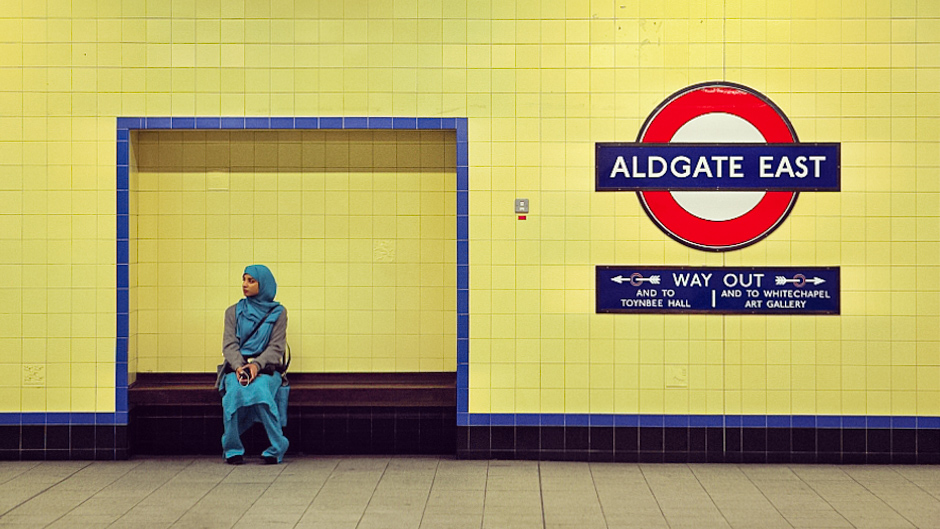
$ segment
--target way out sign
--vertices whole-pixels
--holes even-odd
[[[636,191],[642,206],[653,222],[672,238],[688,246],[702,250],[727,251],[751,245],[767,236],[785,220],[794,206],[800,191],[840,191],[841,150],[839,143],[799,143],[796,132],[783,112],[765,96],[745,86],[722,82],[712,82],[689,87],[674,94],[653,111],[641,129],[635,143],[596,143],[595,174],[597,191]]]
[[[712,267],[634,266],[596,266],[596,313],[698,314],[820,315],[840,313],[840,271],[838,267]]]

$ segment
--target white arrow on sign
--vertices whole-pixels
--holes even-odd
[[[817,277],[810,279],[805,278],[805,276],[798,274],[793,279],[789,279],[784,276],[776,276],[775,281],[776,285],[795,284],[800,287],[807,283],[811,283],[815,286],[819,285],[825,282],[824,279]]]
[[[640,275],[635,273],[629,278],[619,275],[611,278],[611,281],[621,284],[625,282],[629,282],[636,286],[645,282],[648,282],[654,285],[659,285],[661,280],[659,275],[653,275],[648,278],[645,278]]]

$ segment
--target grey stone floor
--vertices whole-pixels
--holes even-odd
[[[0,462],[0,526],[59,527],[125,527],[129,528],[178,527],[436,528],[692,528],[831,528],[940,528],[940,468],[917,466],[669,465],[486,461],[465,461],[428,457],[297,457],[277,466],[265,466],[252,461],[240,467],[225,466],[218,458],[141,458],[119,462]]]

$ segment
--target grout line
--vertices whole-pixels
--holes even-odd
[[[252,501],[248,508],[244,510],[233,525],[237,525],[244,517],[254,506],[268,490],[280,476],[286,468],[287,464],[279,464],[275,466],[281,467],[280,468],[273,480],[269,483],[267,485],[262,492],[258,495],[256,499]]]
[[[0,485],[2,485],[23,475],[42,463],[41,461],[29,461],[29,467],[24,469],[4,480],[0,481]]]
[[[815,496],[821,500],[836,514],[848,523],[852,527],[856,527],[854,525],[823,496],[819,492],[814,486],[805,480],[798,473],[794,472],[796,476]],[[847,475],[841,468],[830,466],[834,470],[838,468],[838,471]]]
[[[96,496],[102,491],[129,474],[132,471],[142,464],[142,462],[136,462],[138,463],[126,469],[124,473],[116,477],[108,483],[101,486],[79,503],[75,505],[70,509],[54,520],[49,524],[51,525],[65,517]],[[76,474],[72,474],[71,476],[57,483],[56,485],[63,484]],[[95,466],[95,462],[79,470],[79,471]],[[131,509],[127,509],[125,513]],[[117,517],[120,518],[123,514]]]
[[[488,494],[488,490],[489,470],[492,460],[487,461],[486,468],[486,477],[484,483],[484,491],[483,504],[481,512],[481,518],[480,525],[481,529],[483,528],[485,523],[486,517],[486,502]]]
[[[315,502],[319,494],[321,493],[339,464],[340,459],[334,459],[332,468],[330,469],[329,473],[320,485],[316,492],[313,496],[301,515],[301,520],[311,508]],[[299,519],[298,522],[299,525]]]
[[[32,495],[4,512],[0,512],[0,519],[22,505],[54,488],[93,463],[88,462],[68,475],[51,484],[47,487]],[[41,465],[40,463],[28,469],[31,470]]]
[[[386,461],[382,473],[379,477],[374,486],[369,500],[363,510],[356,525],[356,529],[360,526],[363,519],[369,507],[377,489],[385,475],[388,469],[389,465],[392,460],[392,456],[386,459]]]
[[[693,478],[711,502],[714,507],[728,526],[729,528],[733,528],[734,526],[731,522],[725,515],[721,508],[715,501],[706,486],[701,481],[690,464],[683,465],[688,469]],[[740,467],[736,465],[731,468],[737,468],[740,472]]]
[[[940,502],[940,493],[935,493],[925,488],[920,484],[912,480],[903,474],[894,470],[906,480],[932,498]]]
[[[651,495],[656,502],[663,520],[667,527],[671,527],[671,525],[666,517],[661,504],[658,497],[657,497],[650,484],[643,469],[643,466],[638,463],[636,465],[644,479],[644,483],[645,483]]]
[[[438,457],[437,462],[435,469],[434,475],[432,476],[431,483],[429,487],[427,496],[425,500],[424,508],[422,510],[421,517],[418,526],[420,527],[423,523],[424,517],[426,513],[427,507],[431,496],[438,471],[439,471],[441,459],[442,458]]]
[[[849,477],[862,488],[885,505],[891,510],[914,527],[918,527],[916,523],[895,508],[888,502],[855,478],[851,473],[845,472]],[[891,467],[887,467],[890,471],[905,479],[906,481],[911,482],[906,478]]]
[[[761,495],[765,498],[768,503],[780,516],[790,527],[794,527],[787,518],[779,509],[775,503],[766,494],[760,487],[757,483],[753,481],[747,473],[742,471],[741,472],[744,476]],[[789,466],[785,466],[792,474],[795,474]]]
[[[593,463],[586,463],[588,467],[588,471],[591,477],[592,485],[594,489],[595,495],[596,500],[606,527],[610,527],[606,517],[606,513],[602,502],[600,497],[595,478],[593,472]]]
[[[543,529],[546,529],[547,525],[546,517],[545,512],[545,503],[543,491],[543,487],[541,469],[541,460],[537,464],[537,469],[539,481],[539,485],[538,489],[539,491],[541,512],[542,524]]]
[[[216,488],[234,469],[232,466],[224,476],[220,477],[218,481],[197,499],[193,502],[191,506],[182,513],[169,525],[172,526],[177,523],[197,505],[204,498]],[[195,460],[190,460],[189,464],[180,469],[181,470],[159,487],[157,488],[143,499],[149,498],[152,494],[166,486],[172,479],[180,475],[188,468],[193,465]]]

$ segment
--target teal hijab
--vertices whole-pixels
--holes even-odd
[[[259,283],[259,291],[257,295],[243,298],[236,305],[237,336],[239,340],[241,353],[245,356],[253,356],[261,353],[267,346],[275,322],[283,310],[281,304],[274,300],[277,288],[277,284],[271,271],[265,265],[250,265],[245,268],[244,273],[253,277]],[[244,340],[263,318],[266,323],[262,324],[250,339]]]

